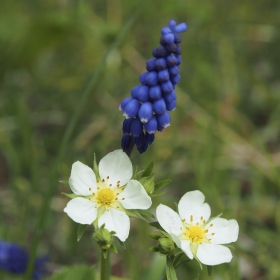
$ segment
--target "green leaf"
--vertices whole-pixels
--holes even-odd
[[[132,210],[125,209],[125,213],[130,217],[132,217],[137,218],[149,223],[149,221],[142,216],[137,210],[134,210],[130,209]]]
[[[67,196],[67,197],[72,199],[78,197],[78,195],[77,195],[73,193],[74,194],[69,194],[62,192],[63,195]]]
[[[94,275],[94,271],[92,267],[84,265],[78,265],[74,266],[65,268],[61,271],[56,273],[52,276],[51,280],[78,280],[76,279],[82,280],[86,280],[90,279],[94,280],[95,279]]]
[[[59,180],[60,183],[67,185],[69,185],[69,181],[67,180]]]
[[[148,194],[149,194],[153,193],[154,189],[154,174],[151,175],[147,177],[143,177],[139,179],[139,181],[143,186]]]
[[[166,259],[166,272],[167,280],[178,280],[173,264],[172,260],[170,255],[168,255]]]
[[[152,173],[153,167],[154,165],[152,161],[146,168],[142,174],[141,178],[142,176],[142,178],[145,177],[149,177]]]
[[[160,196],[166,193],[167,192],[161,192],[157,193],[154,193],[149,196],[154,197]]]
[[[163,180],[155,184],[154,189],[157,190],[158,190],[164,187],[172,181],[170,179],[166,179],[164,180]]]
[[[84,225],[80,224],[78,228],[77,237],[77,238],[78,243],[82,237],[84,233],[86,228],[88,225]]]
[[[206,265],[207,267],[208,276],[211,276],[212,272],[212,266]]]
[[[155,218],[153,214],[148,210],[146,210],[138,209],[137,212],[143,216]]]
[[[93,169],[94,172],[97,180],[100,180],[100,177],[97,163],[96,158],[95,152],[94,154]]]

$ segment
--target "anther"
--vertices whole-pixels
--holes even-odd
[[[122,200],[125,200],[125,198],[122,198]]]
[[[193,219],[193,215],[190,216],[190,220],[192,223]]]
[[[117,184],[120,184],[120,181],[117,181]]]
[[[198,226],[199,224],[197,221],[196,225]]]
[[[214,224],[210,224],[210,227],[214,226],[212,225]]]
[[[89,192],[90,191],[93,189],[89,188]]]
[[[203,220],[203,216],[201,216],[200,220]]]
[[[110,188],[112,185],[113,184],[109,184]]]
[[[99,180],[96,180],[97,183],[99,183]]]
[[[206,233],[208,233],[208,230],[203,231]]]
[[[206,223],[205,219],[204,221],[203,219],[203,223]]]
[[[109,176],[107,176],[107,181],[109,178]]]
[[[216,234],[214,233],[210,234],[213,236]]]
[[[184,219],[181,221],[185,222],[187,220]]]

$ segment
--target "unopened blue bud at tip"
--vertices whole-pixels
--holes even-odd
[[[139,78],[140,81],[142,85],[146,85],[147,84],[146,79],[148,73],[146,72],[142,74],[141,74]]]
[[[172,31],[169,27],[165,27],[161,29],[161,34],[164,35],[165,35],[172,32]]]
[[[168,111],[163,112],[165,113],[159,114],[156,115],[158,123],[158,127],[162,127],[161,126],[164,128],[168,127],[169,125],[170,127],[171,118],[168,112]]]
[[[164,100],[167,102],[165,103],[169,103],[175,101],[177,97],[175,92],[173,90],[171,93],[167,94],[164,95]]]
[[[138,86],[133,87],[131,91],[131,94],[132,98],[136,99],[137,97],[137,92],[140,86],[141,88],[141,85],[140,85],[136,85]]]
[[[167,94],[173,91],[173,89],[174,89],[172,84],[171,81],[166,81],[168,82],[164,82],[161,84],[161,88],[163,92],[163,93]]]
[[[165,82],[169,80],[170,78],[170,76],[168,70],[165,69],[158,72],[158,80],[161,82]]]
[[[142,104],[138,112],[138,116],[141,122],[143,123],[147,123],[153,116],[153,107],[151,103],[150,102],[146,102]]]
[[[147,86],[140,86],[137,90],[137,91],[136,95],[138,100],[142,102],[147,102],[149,99],[149,87]]]
[[[155,100],[153,104],[153,109],[156,114],[161,114],[165,112],[166,110],[166,104],[163,98],[162,98]]]
[[[164,40],[167,44],[172,43],[174,42],[175,38],[174,34],[173,33],[169,33],[164,35],[163,36]]]
[[[146,81],[147,85],[152,86],[153,86],[157,85],[158,81],[158,79],[157,72],[155,71],[151,71],[153,72],[148,72],[146,76]]]
[[[177,33],[186,32],[188,28],[186,23],[181,23],[177,25],[174,29],[175,32]]]
[[[169,28],[172,30],[174,30],[176,26],[176,21],[172,19],[169,21]]]
[[[153,100],[154,100],[158,99],[162,97],[162,94],[161,87],[158,85],[155,86],[150,88],[149,93],[150,98]]]
[[[147,133],[152,134],[156,133],[156,131],[158,128],[158,124],[157,120],[155,116],[154,116],[145,124],[144,125],[145,129]]]
[[[134,99],[131,97],[126,97],[128,98],[124,98],[121,103],[119,107],[119,110],[123,111],[126,105],[132,100]]]
[[[166,103],[166,109],[169,111],[174,111],[176,107],[176,101],[175,100],[169,103]]]

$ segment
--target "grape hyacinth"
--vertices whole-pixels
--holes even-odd
[[[180,80],[180,65],[182,61],[181,56],[181,49],[180,44],[182,39],[178,33],[187,31],[187,27],[186,23],[181,23],[177,25],[174,20],[170,20],[168,27],[162,28],[161,33],[160,46],[156,47],[152,53],[154,58],[147,60],[146,66],[147,72],[143,73],[139,79],[141,84],[134,87],[131,91],[131,97],[124,98],[119,107],[123,114],[126,118],[123,123],[123,136],[121,145],[124,152],[128,152],[134,142],[139,152],[142,153],[146,151],[149,145],[153,143],[156,131],[161,131],[170,125],[171,118],[169,112],[176,108],[176,96],[175,89],[176,85]]]

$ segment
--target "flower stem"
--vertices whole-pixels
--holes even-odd
[[[110,249],[108,249],[105,256],[104,255],[102,248],[101,251],[101,258],[100,275],[100,280],[109,280],[110,278],[111,271],[110,262]]]

